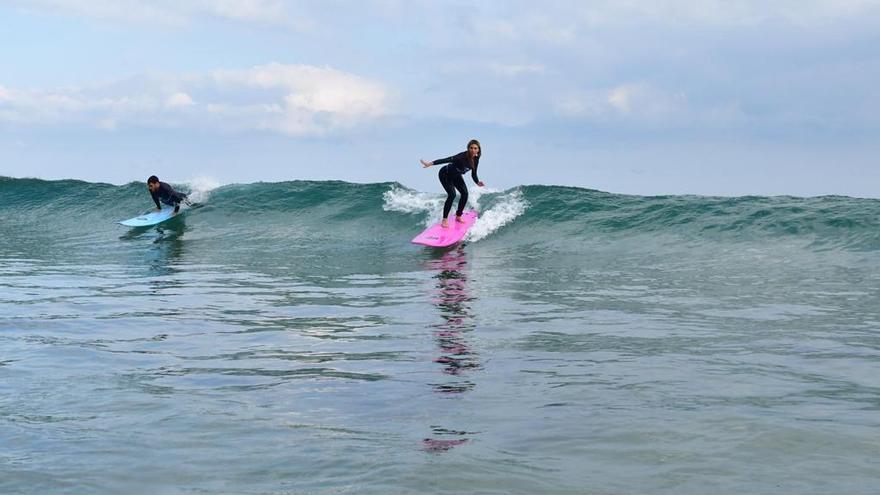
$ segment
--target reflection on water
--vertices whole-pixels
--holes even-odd
[[[459,431],[442,428],[437,426],[433,426],[432,431],[434,435],[441,436],[447,438],[427,438],[423,440],[423,450],[429,452],[444,452],[452,449],[453,447],[467,443],[469,440],[466,436],[473,433],[463,431]],[[459,438],[448,438],[449,436],[457,437]]]
[[[167,275],[180,271],[174,267],[181,259],[184,253],[184,246],[183,235],[187,230],[185,221],[183,217],[178,217],[165,225],[157,227],[156,231],[160,234],[153,242],[154,249],[151,250],[151,254],[148,258],[151,272],[156,275]]]
[[[442,366],[441,370],[445,378],[442,382],[431,384],[435,392],[445,395],[465,393],[475,388],[476,384],[470,377],[470,372],[481,368],[478,355],[473,349],[468,335],[475,327],[471,310],[471,304],[474,300],[467,287],[467,254],[460,246],[426,262],[427,268],[437,273],[433,276],[435,282],[432,293],[432,302],[437,308],[441,321],[431,326],[432,332],[439,349],[439,356],[433,360]],[[469,432],[436,426],[432,426],[432,432],[437,438],[427,438],[423,440],[423,449],[430,452],[440,452],[468,442]]]
[[[150,243],[145,252],[136,249],[137,253],[143,253],[143,263],[146,267],[150,276],[165,276],[174,274],[180,271],[176,266],[184,255],[184,242],[183,235],[188,230],[184,215],[179,215],[174,218],[156,226],[133,228],[119,238],[122,240],[135,242]]]

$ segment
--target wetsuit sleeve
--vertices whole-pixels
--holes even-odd
[[[436,165],[439,164],[452,163],[454,156],[444,158],[435,160],[432,163]]]
[[[476,185],[480,182],[478,178],[477,173],[478,164],[475,163],[471,171],[471,175],[473,180]]]
[[[157,207],[157,208],[161,208],[161,207],[158,196],[156,192],[150,192],[151,196]]]

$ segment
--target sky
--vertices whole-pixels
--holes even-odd
[[[418,158],[436,159],[462,151],[471,137],[482,141],[480,178],[494,190],[529,184],[567,185],[627,194],[776,195],[880,196],[880,0],[617,0],[545,1],[363,0],[0,0],[0,176],[78,179],[122,184],[155,174],[172,183],[206,178],[219,183],[334,179],[358,182],[397,182],[422,191],[440,190],[435,169],[422,170]]]

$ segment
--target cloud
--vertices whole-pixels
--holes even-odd
[[[664,117],[682,111],[686,106],[686,100],[683,93],[668,93],[645,84],[624,84],[610,89],[607,93],[607,102],[618,114],[627,115],[637,114],[648,117]]]
[[[331,68],[273,63],[244,70],[218,71],[210,74],[169,77],[143,77],[101,86],[47,90],[12,90],[0,86],[0,123],[40,126],[76,124],[111,130],[128,125],[163,127],[186,126],[218,130],[267,130],[295,136],[327,134],[359,126],[384,117],[390,113],[391,92],[383,83]]]
[[[32,11],[45,11],[54,14],[67,14],[100,20],[165,25],[181,25],[207,18],[217,18],[252,24],[281,26],[299,30],[310,28],[310,21],[302,17],[291,14],[287,8],[287,2],[279,0],[26,0],[12,0],[11,3]]]
[[[221,88],[255,88],[281,96],[272,106],[266,108],[265,117],[259,126],[290,134],[321,134],[331,129],[352,127],[364,122],[383,117],[390,112],[390,91],[381,83],[330,68],[304,65],[286,65],[274,63],[243,71],[218,71],[209,78]],[[242,109],[245,114],[253,114],[254,107],[248,106]],[[235,107],[225,107],[223,112],[233,112]]]
[[[215,16],[228,19],[272,24],[287,17],[283,2],[268,0],[206,0],[193,2],[193,12],[197,13],[202,10]]]
[[[287,65],[272,63],[264,66],[258,66],[246,71],[222,71],[215,73],[212,77],[218,84],[234,86],[238,85],[271,90],[279,90],[285,93],[284,101],[289,107],[312,113],[326,113],[338,116],[343,119],[382,116],[386,111],[387,92],[382,84],[365,78],[326,67],[318,67],[306,65]]]
[[[655,24],[676,25],[687,24],[725,26],[745,26],[773,22],[782,22],[800,25],[807,25],[851,18],[878,11],[878,3],[874,0],[780,0],[772,2],[757,0],[745,0],[733,2],[725,0],[659,0],[648,2],[637,0],[595,0],[587,4],[579,4],[566,20],[571,21],[573,15],[579,24],[593,27],[602,26],[606,27],[627,24]]]
[[[169,96],[166,100],[166,106],[172,108],[177,108],[188,107],[194,105],[194,101],[188,94],[181,92],[176,92]]]
[[[638,128],[651,127],[657,129],[690,128],[704,130],[711,128],[724,128],[745,123],[749,120],[736,102],[713,102],[709,104],[698,105],[688,100],[686,94],[680,91],[669,91],[644,83],[626,83],[610,87],[586,90],[578,90],[552,95],[550,105],[557,116],[570,121],[603,124],[609,127],[618,126]]]
[[[540,64],[511,64],[493,63],[488,66],[490,71],[498,75],[513,77],[526,74],[541,74],[545,72],[545,67]]]
[[[182,2],[176,8],[170,2],[171,8],[160,2],[141,2],[130,0],[19,0],[10,2],[24,9],[34,11],[44,11],[55,15],[62,14],[68,14],[108,21],[138,22],[168,25],[185,23],[187,17],[181,8]]]
[[[145,114],[156,110],[156,102],[150,95],[135,95],[119,98],[115,98],[104,95],[91,95],[78,88],[67,88],[49,91],[4,89],[5,95],[0,103],[0,123],[37,126],[46,125],[60,125],[90,121],[99,128],[110,128],[106,124],[108,118],[120,115]]]
[[[367,0],[341,8],[334,2],[248,0],[33,0],[26,5],[85,15],[188,23],[207,18],[273,26],[304,19],[322,29],[292,36],[275,30],[247,30],[247,41],[224,21],[199,32],[199,41],[216,47],[215,51],[180,49],[177,60],[145,60],[149,67],[206,67],[213,55],[221,66],[229,60],[251,60],[265,53],[318,60],[314,65],[266,64],[243,70],[204,72],[189,77],[173,76],[160,81],[147,78],[106,86],[45,91],[7,88],[0,91],[0,121],[79,122],[94,125],[111,116],[116,125],[187,126],[221,130],[256,129],[294,135],[324,135],[373,124],[388,116],[519,127],[535,123],[585,124],[637,132],[639,124],[675,122],[726,133],[732,125],[762,126],[774,132],[783,128],[795,135],[805,129],[876,127],[878,62],[870,48],[878,26],[877,0],[781,0],[777,2],[704,0],[592,0],[588,2],[532,2],[513,0],[480,2],[462,10],[427,0]],[[161,36],[168,47],[193,41],[189,33],[144,30],[141,36]],[[383,82],[329,67],[369,67]],[[83,57],[83,70],[93,70],[94,64]],[[101,64],[102,70],[119,70],[111,64]]]
[[[117,127],[117,121],[111,118],[106,118],[98,121],[96,125],[98,129],[109,131],[114,131]]]
[[[338,30],[343,18],[356,19],[356,24],[369,26],[391,20],[401,25],[414,25],[433,31],[433,35],[448,35],[453,24],[469,25],[468,33],[477,40],[528,41],[555,45],[569,44],[580,36],[601,29],[648,25],[658,26],[733,27],[779,23],[808,26],[880,14],[880,6],[876,0],[736,0],[592,0],[588,2],[549,2],[537,3],[525,0],[489,0],[465,7],[472,15],[463,17],[454,3],[444,2],[382,0],[342,3],[295,0],[4,0],[23,9],[61,15],[72,15],[105,21],[168,25],[184,25],[208,19],[221,19],[247,24],[279,27],[299,32],[330,32]]]

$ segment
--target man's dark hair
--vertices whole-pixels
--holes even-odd
[[[149,184],[154,183],[158,183],[159,181],[158,177],[154,175],[152,175],[147,179],[147,183]]]

